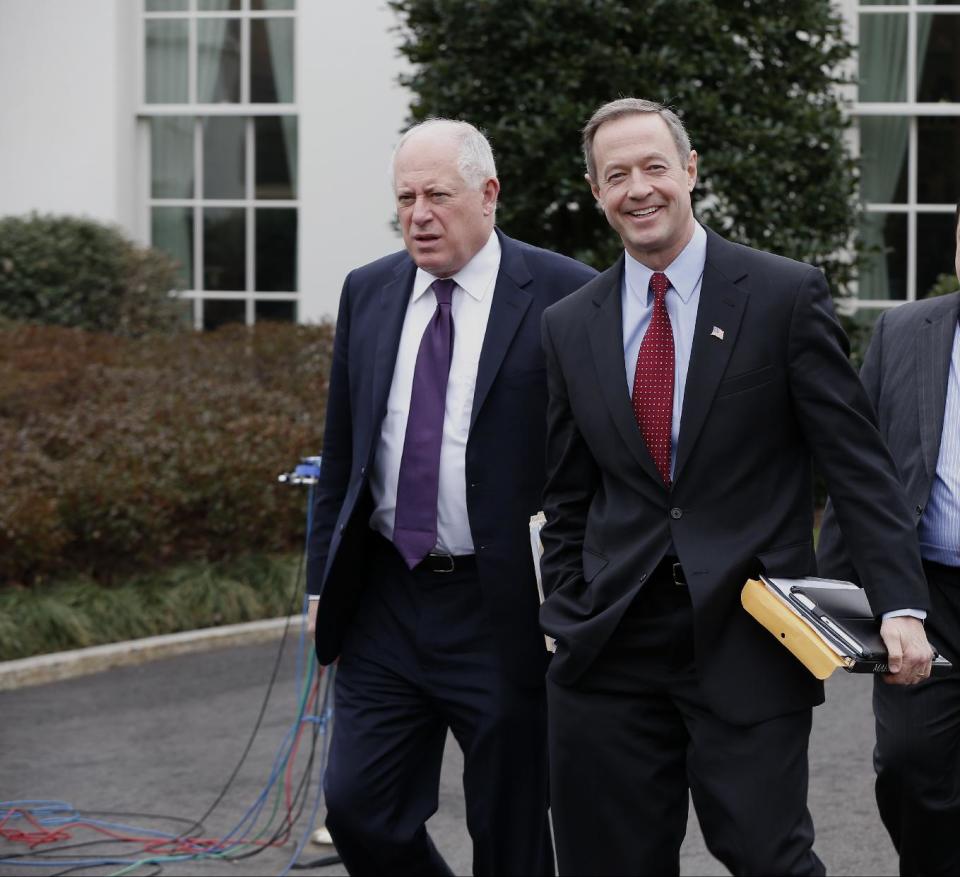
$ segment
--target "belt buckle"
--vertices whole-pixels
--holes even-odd
[[[452,573],[455,569],[455,561],[453,556],[448,554],[440,554],[432,553],[428,556],[432,558],[445,558],[449,560],[449,568],[443,569],[433,569],[432,572],[443,574]]]
[[[681,564],[678,562],[672,563],[672,577],[674,585],[678,587],[685,587],[687,585]]]

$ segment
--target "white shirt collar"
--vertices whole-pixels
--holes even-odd
[[[705,230],[698,222],[695,226],[691,239],[670,265],[664,271],[671,285],[686,305],[701,279],[705,264],[707,239]],[[634,258],[629,253],[625,253],[625,279],[628,290],[646,305],[649,300],[649,284],[654,271]]]
[[[491,282],[499,270],[501,247],[496,231],[491,231],[490,236],[485,244],[466,265],[452,276],[457,285],[477,301],[482,301],[488,289],[492,288]],[[418,266],[413,285],[412,300],[416,301],[429,289],[436,277]]]

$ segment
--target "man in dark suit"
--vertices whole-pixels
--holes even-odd
[[[819,269],[728,242],[695,222],[689,197],[696,181],[697,157],[677,116],[660,105],[627,97],[599,108],[583,131],[588,181],[603,212],[624,243],[625,256],[581,290],[545,311],[543,325],[549,392],[543,571],[547,596],[541,612],[542,628],[559,641],[547,679],[552,812],[561,874],[676,874],[691,792],[708,848],[734,873],[822,874],[806,800],[811,707],[823,700],[822,686],[739,605],[742,585],[757,570],[788,577],[814,573],[811,457],[827,478],[878,614],[928,606],[912,521],[862,388],[846,359],[846,340],[834,317],[828,287]],[[929,674],[931,653],[917,618],[890,617],[882,622],[896,681],[915,682]]]
[[[423,826],[436,807],[441,761],[448,728],[463,749],[467,827],[473,840],[475,874],[553,874],[554,864],[548,824],[544,680],[546,654],[537,623],[537,598],[527,521],[538,509],[544,478],[546,383],[538,326],[544,308],[593,278],[595,271],[571,259],[512,240],[493,227],[499,186],[490,146],[480,132],[464,122],[433,119],[404,134],[393,159],[397,211],[406,249],[351,272],[343,286],[335,339],[322,461],[309,544],[307,575],[318,657],[325,665],[339,657],[335,696],[335,722],[326,780],[327,826],[349,871],[355,874],[449,874]]]
[[[860,376],[879,419],[880,430],[894,459],[916,520],[931,606],[927,627],[932,642],[957,666],[960,661],[960,330],[960,292],[885,310],[877,322]],[[925,685],[904,689],[876,683],[874,693],[877,740],[875,753],[876,795],[881,817],[900,856],[900,874],[956,875],[960,870],[960,675],[931,678]],[[828,502],[818,547],[820,574],[859,582],[869,575],[846,550],[846,527]],[[955,219],[957,273],[960,278],[960,204]]]

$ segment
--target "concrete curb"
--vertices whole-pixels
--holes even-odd
[[[189,631],[42,655],[13,661],[0,662],[0,691],[54,682],[124,666],[136,665],[157,659],[221,648],[261,643],[280,638],[288,621],[291,633],[299,633],[303,620],[302,614],[288,618],[279,618]]]

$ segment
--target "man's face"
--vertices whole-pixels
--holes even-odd
[[[666,122],[656,113],[635,113],[614,119],[601,125],[594,138],[593,151],[597,179],[587,178],[593,193],[611,226],[617,231],[630,255],[654,270],[664,270],[682,250],[693,234],[694,224],[690,195],[697,178],[697,156],[694,150],[685,162],[679,156]]]
[[[486,243],[493,228],[494,212],[499,185],[495,177],[488,179],[480,191],[468,187],[461,177],[457,165],[459,142],[448,132],[427,130],[414,135],[401,147],[394,164],[394,183],[398,217],[407,250],[417,266],[436,276],[448,277],[460,270]]]

